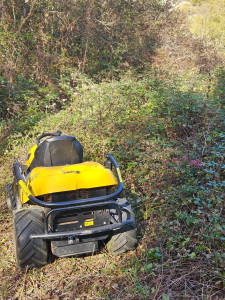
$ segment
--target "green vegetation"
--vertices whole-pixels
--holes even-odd
[[[183,12],[171,9],[168,4],[161,5],[158,1],[113,1],[68,1],[62,5],[60,1],[25,1],[25,7],[15,0],[2,3],[0,27],[1,50],[0,67],[0,149],[1,227],[0,294],[3,299],[206,299],[223,299],[225,292],[225,217],[224,202],[225,168],[224,154],[225,144],[225,74],[220,46],[208,45],[202,37],[191,35],[188,21]],[[28,151],[39,133],[61,130],[66,134],[75,135],[83,145],[85,158],[103,163],[105,154],[111,151],[119,163],[124,181],[126,197],[132,202],[137,220],[139,244],[136,250],[120,256],[110,256],[105,249],[93,256],[50,259],[50,264],[40,269],[21,272],[15,268],[11,217],[4,201],[4,185],[12,180],[11,168],[16,156],[24,163]],[[198,8],[205,3],[198,1]],[[206,32],[208,39],[213,38]]]

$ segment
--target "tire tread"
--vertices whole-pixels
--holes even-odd
[[[30,239],[30,234],[35,233],[39,233],[37,234],[43,233],[43,214],[42,210],[38,209],[26,209],[28,210],[23,210],[15,212],[13,216],[14,222],[14,236],[15,240],[16,256],[17,264],[20,268],[22,270],[28,267],[41,267],[47,263],[47,245],[45,241],[40,239]]]
[[[122,228],[113,235],[107,244],[107,248],[109,253],[113,255],[121,254],[127,251],[133,250],[135,249],[137,245],[136,228],[136,224],[130,224],[123,228]],[[124,221],[130,219],[134,219],[134,214],[131,207],[130,203],[124,198],[116,200],[118,201],[116,202],[124,207],[125,207],[128,213],[127,213],[123,211],[122,214],[122,221]],[[114,218],[112,216],[112,223],[115,223],[115,215]]]

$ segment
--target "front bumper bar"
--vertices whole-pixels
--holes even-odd
[[[55,239],[61,239],[66,237],[77,236],[75,237],[91,235],[93,234],[100,233],[122,228],[129,224],[135,224],[134,219],[129,219],[125,221],[122,221],[122,211],[126,211],[126,208],[121,206],[115,201],[110,201],[106,202],[87,204],[74,207],[74,206],[70,207],[58,208],[50,210],[46,215],[44,221],[44,234],[31,234],[30,237],[32,239],[44,239],[48,240]],[[52,232],[49,226],[49,217],[55,214],[72,210],[77,210],[77,212],[82,209],[94,209],[99,208],[113,209],[117,212],[118,218],[118,223],[110,224],[96,227],[92,227],[89,229],[81,229],[72,231],[62,232]]]
[[[30,239],[43,239],[47,240],[56,239],[61,239],[67,237],[75,236],[79,237],[80,236],[84,236],[91,235],[96,233],[100,233],[112,230],[119,229],[129,224],[133,224],[135,220],[131,219],[129,220],[127,220],[121,223],[112,224],[94,228],[83,230],[79,230],[75,231],[55,233],[37,234],[32,234],[30,235]]]

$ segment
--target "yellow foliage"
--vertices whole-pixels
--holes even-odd
[[[200,5],[193,7],[194,14],[191,16],[190,27],[191,32],[198,37],[203,38],[216,44],[219,48],[223,49],[225,45],[225,0],[208,0]]]
[[[184,1],[182,2],[175,6],[177,7],[174,8],[178,9],[184,13],[188,13],[191,7],[191,3],[186,1]]]

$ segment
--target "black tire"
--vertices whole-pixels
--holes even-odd
[[[41,267],[47,264],[47,244],[45,240],[39,239],[30,239],[30,234],[41,234],[44,232],[43,219],[43,212],[39,209],[26,209],[28,210],[23,210],[15,212],[13,217],[14,229],[15,250],[16,254],[16,261],[19,268],[23,271],[26,267],[30,268],[37,267]]]
[[[14,194],[13,188],[13,184],[7,184],[5,187],[5,197],[6,203],[9,209],[12,210],[16,209],[16,198]]]
[[[117,255],[123,253],[127,251],[133,250],[136,248],[137,244],[136,228],[136,224],[130,224],[118,230],[115,230],[111,238],[107,244],[107,249],[109,253],[113,255]],[[125,221],[131,219],[135,219],[135,217],[130,204],[126,199],[127,198],[122,198],[117,200],[117,203],[121,205],[122,207],[126,209],[127,210],[122,211],[122,221]],[[118,216],[115,210],[111,209],[111,223],[117,223],[118,221]]]

